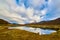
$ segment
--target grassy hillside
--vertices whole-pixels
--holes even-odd
[[[0,24],[10,24],[10,23],[2,19],[0,19]]]

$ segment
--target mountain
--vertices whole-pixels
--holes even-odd
[[[60,18],[57,19],[48,21],[43,21],[36,24],[45,25],[60,25]]]
[[[34,24],[38,25],[36,24],[43,25],[60,25],[60,18],[56,18],[58,19],[47,21],[43,21],[36,23],[29,23],[29,25],[33,24],[34,26]]]
[[[0,20],[0,24],[11,24],[5,20],[1,19]]]

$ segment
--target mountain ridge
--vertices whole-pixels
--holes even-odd
[[[60,18],[56,18],[58,19],[47,21],[43,21],[36,23],[28,23],[31,24],[35,24],[46,25],[60,25]]]
[[[27,23],[30,24],[35,24],[46,25],[59,25],[60,23],[60,18],[56,18],[58,19],[47,21],[43,21],[36,23]],[[8,21],[1,19],[0,20],[0,24],[10,24]]]
[[[0,24],[11,24],[9,22],[3,19],[0,19]]]

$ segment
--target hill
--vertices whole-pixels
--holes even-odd
[[[5,20],[1,19],[0,20],[0,24],[11,24]]]
[[[57,19],[48,21],[43,21],[36,24],[45,25],[60,25],[60,18]]]
[[[43,21],[36,23],[29,23],[30,25],[33,24],[45,25],[60,25],[60,18],[56,18],[58,19],[47,21]]]

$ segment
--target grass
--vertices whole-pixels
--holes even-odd
[[[29,24],[23,25],[19,24],[21,25],[17,24],[2,24],[4,25],[0,24],[0,26],[8,27],[12,26],[11,27],[23,26],[31,27],[36,28],[47,29],[58,30],[60,30],[60,25],[45,25],[33,24]]]
[[[4,26],[0,26],[0,40],[60,40],[60,30],[54,33],[47,35],[48,34],[44,35],[41,35],[30,32],[22,30],[18,30],[16,29],[10,30],[6,27]]]
[[[36,28],[47,29],[58,30],[60,30],[60,25],[41,25],[33,24],[29,25],[30,24],[24,26],[26,26]]]

